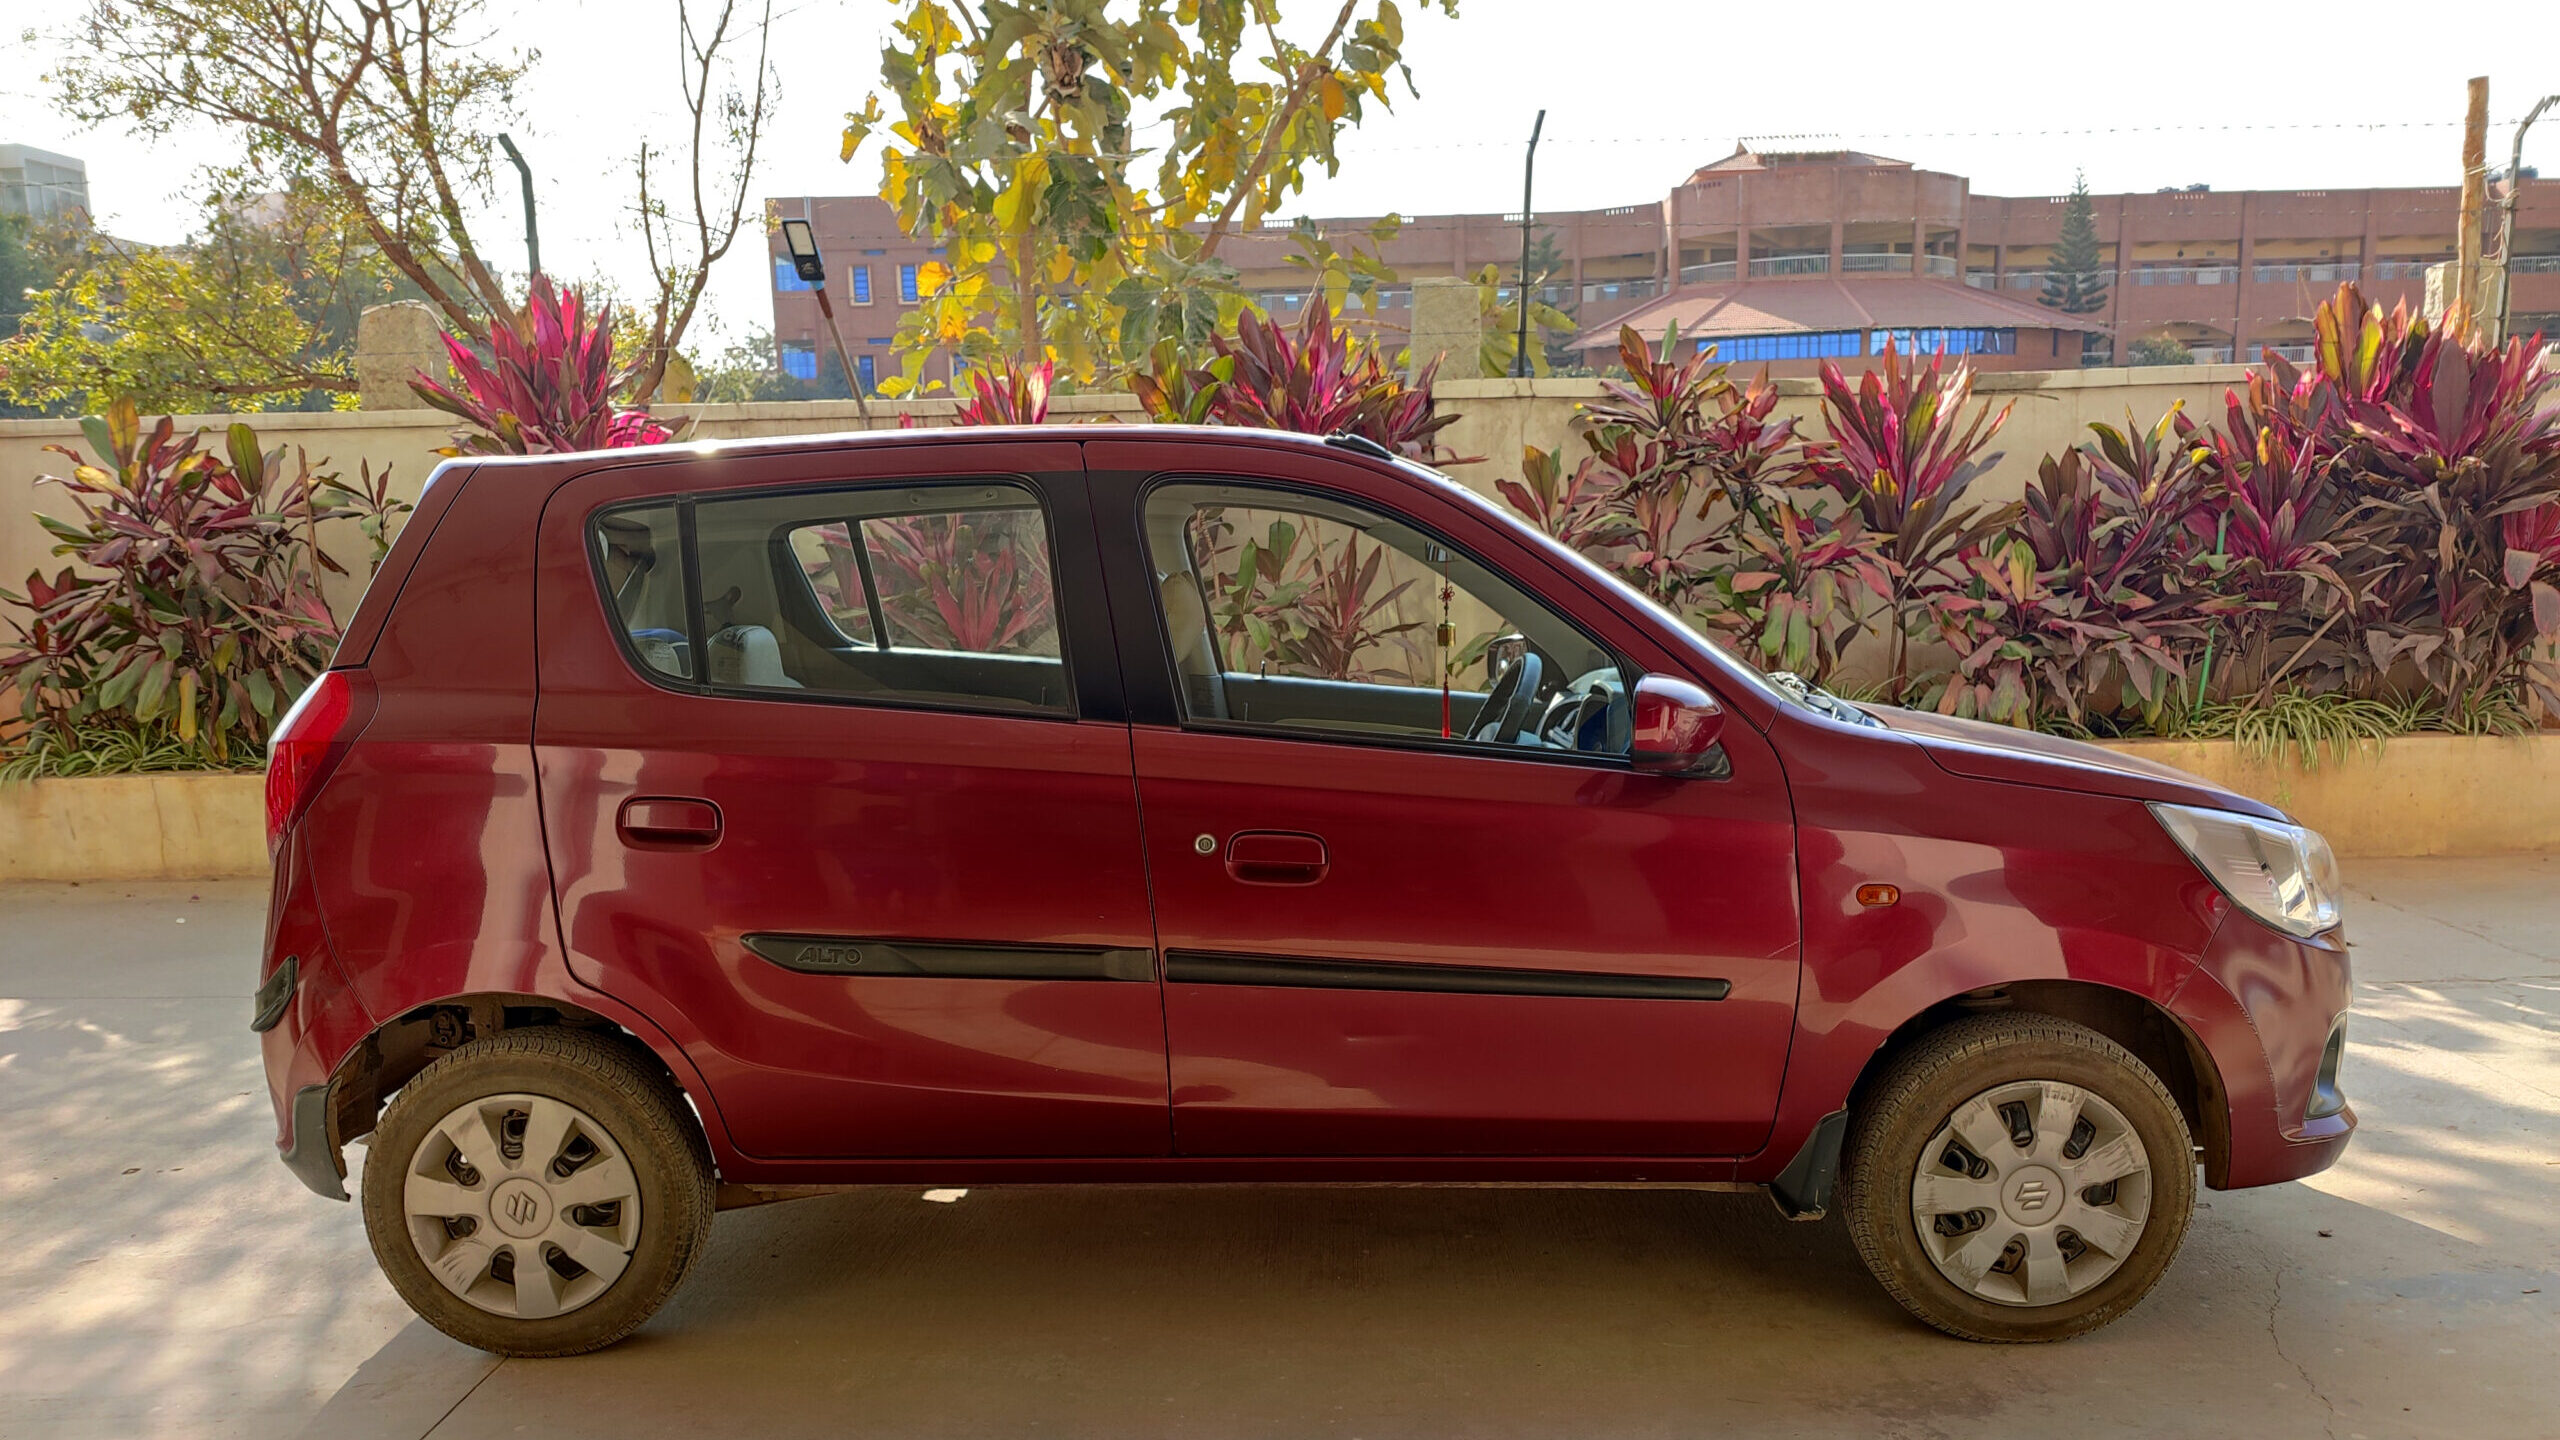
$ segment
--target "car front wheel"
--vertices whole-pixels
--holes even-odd
[[[385,1275],[416,1313],[461,1342],[509,1357],[563,1356],[609,1346],[645,1322],[674,1290],[704,1246],[715,1205],[710,1163],[699,1133],[666,1079],[621,1047],[588,1032],[543,1028],[503,1032],[462,1046],[422,1070],[387,1106],[367,1155],[362,1204],[369,1237]]]
[[[2196,1170],[2189,1127],[2160,1078],[2122,1046],[2082,1026],[2049,1016],[2009,1013],[1971,1017],[1931,1034],[1899,1059],[1855,1117],[1843,1161],[1842,1204],[1853,1240],[1876,1279],[1913,1315],[1953,1335],[1984,1342],[2030,1342],[2068,1338],[2102,1326],[2131,1309],[2167,1270],[2183,1238],[2195,1202]]]

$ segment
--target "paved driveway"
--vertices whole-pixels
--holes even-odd
[[[497,1363],[414,1322],[376,1274],[355,1209],[312,1198],[279,1167],[244,997],[261,920],[262,887],[105,885],[0,889],[0,1436],[81,1436],[1243,1436],[2158,1435],[2527,1437],[2560,1432],[2560,862],[2525,859],[2355,865],[2359,1016],[2346,1079],[2365,1128],[2342,1166],[2305,1184],[2207,1197],[2176,1269],[2133,1318],[2055,1348],[1978,1347],[1945,1340],[1907,1320],[1864,1275],[1838,1223],[1787,1225],[1758,1196],[1624,1190],[1012,1189],[930,1204],[914,1189],[873,1191],[730,1213],[685,1292],[631,1342],[581,1360]]]

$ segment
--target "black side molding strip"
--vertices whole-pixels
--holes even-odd
[[[1150,950],[1092,947],[1038,947],[996,944],[874,939],[825,935],[756,933],[741,938],[752,953],[780,967],[802,973],[830,975],[888,975],[1049,980],[1101,980],[1151,982],[1156,978]]]
[[[1728,979],[1704,977],[1635,975],[1484,967],[1372,963],[1173,950],[1166,954],[1166,979],[1171,982],[1206,984],[1559,997],[1715,1001],[1727,998],[1731,987]]]

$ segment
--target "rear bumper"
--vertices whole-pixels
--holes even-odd
[[[345,1201],[344,1169],[331,1128],[331,1083],[335,1067],[371,1031],[372,1023],[331,954],[326,935],[301,885],[301,845],[298,838],[280,859],[272,897],[260,1002],[254,1019],[277,1124],[276,1148],[290,1170],[316,1193]]]

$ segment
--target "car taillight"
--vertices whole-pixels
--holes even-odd
[[[265,799],[267,839],[271,857],[280,849],[282,842],[371,715],[373,697],[372,682],[361,671],[330,671],[320,674],[287,711],[270,738]]]

